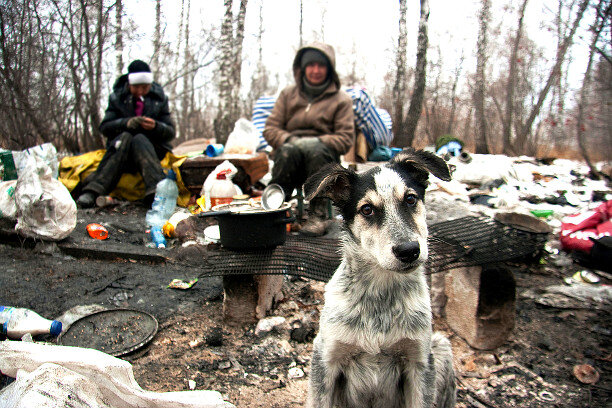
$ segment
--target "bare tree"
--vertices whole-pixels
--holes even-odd
[[[395,135],[395,143],[399,146],[404,146],[405,140],[399,140],[399,135],[404,133],[404,106],[407,99],[406,57],[407,51],[407,35],[406,22],[407,2],[404,0],[399,0],[399,22],[398,43],[396,55],[395,78],[394,84],[392,89],[393,107],[391,111],[393,116],[393,132]]]
[[[123,26],[122,22],[123,12],[123,0],[116,0],[115,11],[115,56],[116,54],[115,71],[116,75],[119,76],[123,73],[123,68],[124,64],[123,57],[124,46],[123,41]]]
[[[404,104],[406,96],[406,49],[407,45],[406,22],[406,0],[400,0],[400,15],[397,56],[396,61],[396,80],[393,91],[394,99],[395,141],[398,146],[403,147],[412,145],[419,119],[421,114],[425,90],[426,80],[428,37],[428,31],[429,5],[427,0],[420,0],[420,15],[417,44],[417,52],[415,70],[415,79],[414,88],[407,113],[404,118]]]
[[[248,0],[241,0],[238,15],[236,19],[236,28],[234,29],[232,8],[233,0],[224,0],[225,14],[221,29],[220,47],[219,68],[219,108],[214,123],[215,134],[218,142],[224,143],[232,130],[235,122],[238,118],[240,114],[239,109],[239,93],[241,84],[242,46],[244,35],[244,23],[247,5]]]
[[[564,38],[556,53],[555,62],[549,74],[544,86],[540,91],[537,98],[524,123],[522,123],[518,130],[516,140],[514,144],[515,148],[525,146],[532,129],[535,120],[539,114],[542,107],[554,82],[555,82],[560,74],[561,66],[564,60],[567,51],[573,40],[574,35],[578,27],[590,0],[582,0],[579,6],[574,20],[568,33]]]
[[[502,120],[502,134],[503,152],[506,154],[516,154],[511,147],[511,137],[514,115],[514,107],[515,103],[514,98],[514,93],[516,81],[517,69],[518,53],[523,31],[523,24],[525,11],[528,1],[529,0],[524,0],[519,11],[519,15],[515,37],[512,46],[512,51],[509,60],[509,67],[506,91],[506,102],[505,111]]]
[[[485,76],[487,61],[487,46],[488,30],[490,18],[490,0],[482,0],[482,4],[479,16],[479,31],[477,43],[477,56],[476,81],[474,93],[474,101],[476,125],[475,153],[480,154],[489,154],[489,149],[487,143],[487,124],[485,114],[485,94],[486,80]]]
[[[585,109],[588,103],[588,92],[591,88],[592,84],[592,74],[593,62],[602,31],[606,25],[606,20],[610,19],[612,3],[608,3],[604,0],[600,0],[595,11],[595,21],[591,26],[592,37],[590,45],[589,56],[582,85],[579,96],[577,117],[576,124],[576,133],[579,147],[583,157],[590,169],[592,174],[597,177],[599,173],[591,159],[591,155],[587,146],[586,135],[586,128],[584,118]],[[606,146],[605,142],[601,145]]]
[[[153,52],[152,59],[151,63],[153,72],[158,72],[160,67],[159,66],[159,61],[161,49],[162,40],[161,19],[162,21],[161,10],[161,0],[155,0],[155,23],[153,37]]]
[[[265,31],[264,29],[263,8],[263,0],[260,4],[259,15],[259,25],[257,37],[258,51],[258,57],[256,69],[252,76],[250,90],[244,108],[245,113],[251,112],[254,104],[261,96],[268,94],[272,94],[276,91],[270,85],[270,75],[263,61],[263,35]]]

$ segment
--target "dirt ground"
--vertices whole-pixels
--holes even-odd
[[[79,210],[79,224],[66,242],[53,243],[19,239],[5,231],[0,238],[0,304],[31,308],[46,317],[53,318],[78,305],[100,304],[108,308],[133,308],[153,314],[159,323],[158,333],[147,346],[123,357],[133,364],[136,380],[144,389],[161,392],[187,390],[194,384],[196,389],[216,390],[237,407],[302,407],[306,398],[312,340],[323,299],[324,283],[300,278],[286,276],[283,290],[284,297],[273,309],[269,315],[285,317],[285,323],[269,335],[256,334],[255,325],[232,327],[223,321],[223,286],[221,277],[203,277],[187,291],[167,288],[172,279],[192,279],[198,264],[197,254],[205,255],[205,250],[173,248],[162,250],[145,248],[144,208],[133,205],[121,205],[102,209]],[[547,286],[563,284],[563,279],[582,269],[579,265],[554,266],[550,253],[537,265],[509,264],[516,281],[516,326],[506,343],[494,351],[476,351],[450,330],[442,318],[435,319],[435,329],[443,331],[452,341],[458,388],[458,407],[612,407],[612,361],[610,309],[591,304],[576,304],[564,308],[545,306],[535,301],[533,294],[542,293]],[[600,380],[590,385],[581,383],[573,373],[574,366],[586,363],[596,369]],[[105,241],[94,241],[85,234],[85,224],[98,221],[109,228],[110,238]],[[611,284],[604,276],[601,284]],[[180,254],[190,250],[190,257]],[[108,254],[120,253],[119,258]]]

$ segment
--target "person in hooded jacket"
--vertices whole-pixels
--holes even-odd
[[[76,201],[79,206],[85,208],[93,206],[98,195],[108,195],[115,187],[123,173],[141,173],[145,186],[145,205],[150,206],[153,200],[157,183],[165,177],[160,162],[172,148],[170,143],[175,137],[175,129],[169,110],[168,99],[160,85],[153,81],[153,76],[147,63],[135,59],[128,67],[128,73],[121,76],[115,82],[104,117],[99,129],[107,140],[105,153],[96,171],[84,180],[81,194]]]
[[[340,82],[335,66],[335,52],[331,45],[320,43],[312,43],[298,50],[293,62],[293,72],[295,83],[282,90],[266,123],[263,133],[265,139],[273,149],[272,153],[273,165],[271,183],[280,184],[289,200],[293,190],[301,187],[307,178],[327,163],[340,162],[340,156],[348,152],[354,143],[355,131],[355,123],[351,97],[340,88]],[[327,202],[325,198],[315,198],[309,203],[308,218],[300,231],[307,235],[317,236],[325,234],[328,224],[326,220],[327,210]]]

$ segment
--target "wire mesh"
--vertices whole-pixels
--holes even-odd
[[[428,273],[436,273],[459,267],[480,265],[517,259],[532,255],[542,248],[547,239],[547,234],[526,232],[500,223],[488,217],[470,216],[435,224],[429,227],[429,256],[426,266]],[[272,249],[241,251],[228,250],[222,247],[209,248],[201,275],[214,276],[254,274],[281,274],[294,275],[325,282],[329,280],[340,263],[340,239],[290,235],[284,244]]]

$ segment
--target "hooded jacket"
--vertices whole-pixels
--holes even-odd
[[[156,126],[151,130],[146,130],[141,128],[135,129],[127,129],[127,123],[130,118],[135,116],[134,108],[135,104],[134,98],[129,90],[128,75],[126,74],[119,77],[113,86],[113,91],[109,98],[109,102],[103,119],[100,125],[100,130],[107,139],[107,145],[120,134],[127,131],[133,134],[145,134],[153,144],[160,146],[169,151],[172,150],[171,140],[175,139],[175,131],[173,122],[169,110],[168,99],[161,86],[155,82],[152,83],[151,89],[148,94],[144,96],[144,110],[143,115],[151,118],[156,121]]]
[[[312,43],[298,50],[293,62],[293,72],[295,84],[286,88],[281,92],[267,121],[263,133],[265,139],[273,148],[277,148],[284,144],[290,136],[316,136],[327,146],[331,148],[339,154],[344,154],[353,146],[355,134],[352,100],[348,94],[340,89],[340,81],[335,66],[335,53],[331,46],[321,43]],[[310,101],[304,93],[302,79],[303,74],[300,65],[302,54],[308,49],[314,49],[323,53],[328,59],[330,63],[329,71],[330,84],[321,95]]]

